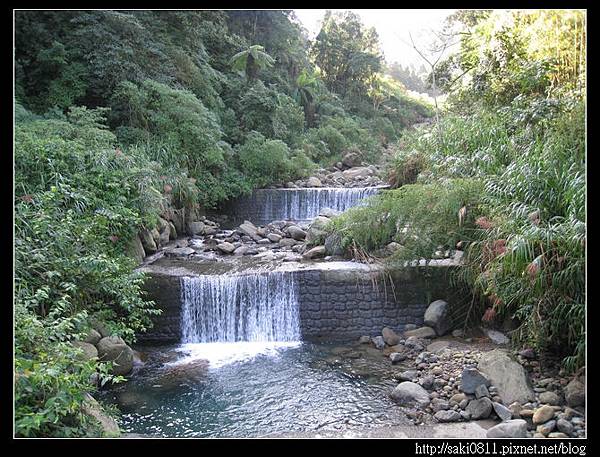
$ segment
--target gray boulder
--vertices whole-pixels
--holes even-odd
[[[435,413],[434,416],[439,422],[455,422],[460,421],[461,417],[460,413],[457,412],[452,410],[442,410]]]
[[[291,237],[296,240],[301,241],[305,239],[307,234],[306,233],[306,232],[299,227],[294,225],[291,226],[287,228],[287,229]]]
[[[144,258],[146,255],[143,245],[139,236],[135,235],[131,240],[128,245],[128,251],[129,256],[136,260],[140,264],[142,263]]]
[[[520,419],[515,419],[513,420],[508,420],[488,429],[486,436],[488,438],[527,438],[527,421]]]
[[[413,330],[409,330],[404,332],[404,336],[407,338],[412,337],[427,339],[428,338],[436,338],[436,332],[430,327],[425,326]]]
[[[506,421],[512,419],[512,412],[510,409],[503,405],[499,403],[495,402],[494,401],[492,405],[494,410],[494,411],[502,421]]]
[[[573,407],[585,405],[585,385],[576,378],[575,378],[565,387],[564,392],[566,401],[569,406]]]
[[[324,243],[326,250],[329,255],[340,256],[344,254],[344,250],[342,247],[342,238],[340,234],[334,232],[327,236],[326,237]]]
[[[314,219],[309,228],[307,232],[306,239],[309,243],[320,242],[322,239],[323,241],[328,234],[326,228],[331,221],[329,218],[323,216],[319,216]]]
[[[147,229],[142,229],[139,234],[141,241],[142,245],[146,255],[150,255],[157,252],[157,248],[156,243],[153,237],[151,232]]]
[[[71,343],[75,348],[79,349],[83,352],[78,355],[78,359],[86,361],[96,359],[98,356],[98,351],[94,345],[83,341],[75,341]]]
[[[461,390],[465,393],[470,394],[474,394],[479,386],[483,385],[486,387],[490,386],[490,380],[478,370],[474,368],[467,368],[462,371],[461,377]]]
[[[119,427],[116,421],[104,411],[102,407],[89,393],[84,393],[85,398],[80,411],[85,415],[90,417],[97,421],[102,431],[102,436],[110,438],[119,437],[121,434]]]
[[[424,388],[417,384],[409,381],[398,384],[391,393],[391,397],[394,401],[403,406],[419,406],[423,408],[429,404],[430,400],[429,394]]]
[[[470,415],[471,419],[475,420],[482,419],[486,419],[490,415],[493,408],[491,399],[484,397],[483,398],[471,400],[467,406],[466,410]]]
[[[526,371],[521,365],[510,357],[507,351],[500,349],[487,352],[482,355],[478,365],[479,370],[484,373],[487,377],[497,389],[498,393],[504,404],[510,404],[514,402],[518,402],[522,404],[535,400],[535,396],[530,384]]]
[[[96,330],[92,328],[87,332],[87,333],[83,341],[90,344],[95,345],[99,342],[102,337],[102,335]]]
[[[356,167],[361,165],[361,158],[359,154],[355,152],[347,152],[343,157],[341,163],[342,167],[337,168],[343,168],[343,167],[348,168]]]
[[[398,344],[400,341],[400,336],[395,333],[392,329],[388,327],[384,327],[382,330],[382,336],[386,344],[390,346],[394,346]]]
[[[436,300],[429,305],[424,316],[424,325],[433,328],[436,332],[438,336],[441,336],[448,332],[451,326],[448,314],[449,314],[449,307],[448,303],[442,300]]]
[[[200,221],[194,221],[189,224],[189,227],[191,235],[203,235],[206,227],[204,223]]]
[[[342,212],[329,208],[324,208],[320,210],[319,215],[320,216],[326,217],[331,219],[336,217],[340,215],[341,213]]]
[[[385,343],[382,336],[377,336],[373,338],[372,337],[372,341],[375,346],[377,349],[381,349],[385,348]]]
[[[316,246],[303,254],[302,257],[305,259],[312,259],[316,258],[323,257],[325,256],[326,252],[325,246]]]
[[[244,221],[238,228],[239,231],[248,236],[254,241],[258,241],[263,238],[257,233],[258,230],[256,226],[249,221]]]
[[[307,179],[306,183],[307,187],[322,187],[322,183],[318,178],[314,177],[311,177]]]
[[[539,396],[539,402],[543,404],[554,405],[560,405],[561,401],[560,397],[555,392],[549,391],[545,391],[547,392],[542,392]]]
[[[177,231],[175,225],[170,221],[168,222],[169,228],[169,239],[171,240],[175,240],[177,237]]]
[[[132,371],[134,358],[133,355],[133,351],[119,336],[109,336],[101,339],[97,345],[98,355],[101,361],[109,361],[113,362],[112,373],[116,375],[125,375]]]
[[[267,236],[267,237],[270,241],[274,243],[278,243],[282,238],[282,236],[278,234],[274,233],[269,233]]]
[[[231,243],[227,242],[224,242],[217,244],[217,249],[218,249],[222,252],[228,254],[230,254],[234,252],[236,248],[236,246]]]
[[[496,330],[490,329],[484,329],[484,332],[493,343],[499,345],[505,345],[509,343],[510,341],[508,337],[501,332]]]
[[[417,378],[418,374],[419,373],[415,370],[407,370],[400,373],[399,374],[397,379],[401,380],[402,381],[413,381]]]
[[[398,352],[394,352],[389,355],[390,361],[391,359],[392,364],[395,364],[400,362],[406,360],[407,356],[403,353]]]

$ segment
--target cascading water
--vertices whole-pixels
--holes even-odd
[[[181,279],[182,317],[182,343],[240,342],[291,342],[300,340],[299,309],[297,291],[293,273],[287,272],[271,272],[260,274],[228,275],[204,275],[196,277],[185,277]]]
[[[260,191],[265,194],[263,218],[265,221],[278,220],[288,220],[303,221],[315,218],[323,208],[329,208],[339,211],[344,211],[359,204],[361,200],[378,193],[382,189],[378,187],[365,187],[361,188],[313,188],[291,189],[264,189]]]

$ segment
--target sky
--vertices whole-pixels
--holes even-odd
[[[409,31],[417,46],[428,45],[430,36],[427,32],[432,29],[440,29],[445,18],[457,10],[447,9],[391,9],[387,10],[379,9],[357,9],[352,11],[360,16],[364,24],[369,27],[374,26],[378,33],[382,50],[388,63],[397,61],[404,65],[412,63],[418,68],[424,62],[412,47],[410,43]],[[312,40],[320,29],[320,22],[324,16],[326,10],[306,9],[296,9],[295,14],[309,32],[309,36]]]

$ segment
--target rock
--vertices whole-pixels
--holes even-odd
[[[527,359],[533,359],[537,356],[536,355],[534,350],[530,348],[528,348],[521,350],[519,353],[520,356]]]
[[[178,209],[171,210],[170,218],[175,228],[175,232],[184,236],[185,232],[185,208]]]
[[[257,242],[262,238],[257,232],[258,228],[248,221],[244,221],[238,228],[239,231],[248,236],[253,240]]]
[[[298,227],[298,226],[293,225],[287,228],[288,232],[292,238],[298,241],[301,241],[305,239],[307,234],[305,231]]]
[[[450,323],[448,315],[449,309],[448,303],[442,300],[436,300],[429,305],[424,316],[424,325],[433,328],[436,332],[438,336],[441,336],[448,332],[450,328]]]
[[[402,381],[413,381],[417,378],[418,372],[415,370],[409,370],[401,372],[398,376],[398,379]]]
[[[180,247],[178,248],[173,248],[168,250],[165,254],[169,256],[180,256],[185,257],[195,253],[196,252],[193,248],[187,247]]]
[[[488,397],[483,397],[483,398],[471,400],[467,406],[466,411],[470,413],[471,419],[475,420],[482,419],[486,419],[491,414],[492,408],[492,402]]]
[[[550,405],[544,405],[539,408],[535,410],[533,416],[532,420],[535,425],[544,423],[550,420],[554,417],[555,411]]]
[[[161,227],[164,229],[160,232],[159,239],[159,245],[164,245],[168,243],[170,239],[170,227],[168,223],[162,219],[158,219],[164,223],[165,224]]]
[[[371,339],[376,348],[378,349],[382,349],[385,347],[385,343],[382,336],[377,336]]]
[[[275,233],[269,233],[267,236],[267,237],[270,241],[274,243],[278,243],[282,238],[282,236]]]
[[[444,410],[449,410],[450,408],[449,404],[447,401],[440,398],[435,398],[431,400],[430,406],[433,411],[436,412]]]
[[[217,249],[218,249],[222,252],[228,254],[230,254],[234,252],[236,248],[232,243],[227,242],[223,242],[218,244],[217,245]]]
[[[578,406],[585,405],[585,385],[576,378],[575,378],[565,387],[564,392],[565,398],[568,405],[573,408]]]
[[[497,402],[493,402],[492,404],[494,411],[497,415],[502,421],[507,421],[512,419],[513,415],[512,411],[510,409],[503,405]]]
[[[150,232],[151,235],[157,246],[160,244],[160,235],[159,231],[155,228],[153,228]]]
[[[479,384],[475,389],[475,395],[477,399],[484,397],[490,397],[490,394],[485,384]]]
[[[561,432],[565,434],[570,436],[573,433],[574,427],[568,420],[564,419],[559,419],[556,423],[556,428]]]
[[[358,342],[360,343],[358,344],[367,344],[371,342],[371,337],[367,336],[368,335],[364,335],[360,337]]]
[[[91,319],[90,324],[92,328],[98,332],[101,336],[103,338],[111,335],[111,333],[107,326],[102,322],[96,319]]]
[[[314,243],[323,241],[328,234],[326,228],[332,220],[328,218],[323,216],[317,216],[312,222],[307,232],[306,239],[310,243]]]
[[[551,420],[547,422],[539,425],[536,429],[537,432],[542,434],[543,435],[548,437],[549,433],[553,432],[556,426],[556,422],[555,420]]]
[[[402,245],[396,242],[389,242],[385,247],[385,251],[390,255],[394,254],[396,252],[400,251],[403,247]]]
[[[365,178],[372,175],[373,171],[367,167],[363,167],[357,166],[343,171],[344,178],[349,180],[353,180],[357,178]]]
[[[119,437],[121,433],[117,423],[114,419],[106,414],[99,403],[89,394],[85,393],[84,403],[82,403],[81,412],[97,421],[102,429],[102,433],[104,437]]]
[[[551,432],[553,433],[549,433],[547,437],[550,438],[569,438],[569,436],[567,434],[559,432]]]
[[[455,394],[449,399],[450,404],[456,403],[454,404],[460,404],[463,400],[467,399],[467,398],[466,394],[462,393],[457,393],[459,394]]]
[[[425,339],[430,338],[435,338],[437,334],[436,334],[435,330],[430,327],[425,326],[423,327],[412,330],[406,331],[404,333],[404,337],[408,338],[411,337],[421,338]]]
[[[102,337],[102,335],[96,330],[92,328],[87,332],[87,333],[83,341],[90,344],[95,345],[99,342]]]
[[[322,187],[322,181],[315,177],[311,177],[307,179],[306,183],[307,187]]]
[[[341,168],[348,168],[357,167],[361,165],[361,159],[359,154],[355,152],[347,152],[343,157],[341,163],[342,167],[338,167]]]
[[[427,351],[431,352],[432,353],[439,353],[448,348],[452,345],[449,341],[442,340],[438,340],[440,341],[434,341],[427,346]]]
[[[202,235],[205,233],[205,229],[206,227],[204,223],[200,221],[193,221],[195,222],[191,222],[189,226],[191,235]]]
[[[382,330],[382,336],[386,344],[390,346],[394,346],[398,344],[400,340],[400,336],[395,333],[394,330],[388,327],[384,327]]]
[[[461,377],[461,390],[465,393],[470,394],[474,394],[476,390],[479,385],[490,386],[491,383],[487,377],[475,368],[467,368],[462,371]]]
[[[458,406],[462,409],[465,409],[468,405],[470,400],[468,399],[470,398],[466,398],[460,402]],[[469,413],[469,417],[470,419],[470,415]]]
[[[98,351],[93,344],[82,341],[73,341],[72,344],[75,348],[83,350],[82,354],[78,354],[78,358],[85,361],[97,359],[98,355]]]
[[[146,255],[150,255],[157,252],[157,248],[156,243],[151,233],[148,229],[142,229],[139,234],[142,245]]]
[[[329,255],[340,256],[344,254],[344,250],[342,247],[342,238],[340,234],[335,232],[326,236],[324,243],[326,250]]]
[[[439,422],[456,422],[460,420],[461,419],[461,415],[457,412],[452,410],[442,410],[435,413],[434,416]]]
[[[419,382],[422,387],[428,390],[430,390],[433,388],[435,379],[433,376],[427,376],[422,378]]]
[[[520,418],[521,416],[521,412],[523,408],[519,402],[514,402],[508,406],[512,414],[513,419],[514,418]]]
[[[498,390],[498,394],[504,404],[510,404],[516,401],[523,403],[534,400],[535,396],[524,368],[517,362],[511,359],[507,351],[500,349],[496,349],[485,353],[481,356],[478,366],[479,370],[484,373],[487,377]]]
[[[325,246],[316,246],[303,254],[302,257],[305,259],[312,259],[316,258],[323,257],[325,256],[326,252]]]
[[[177,231],[175,225],[170,221],[168,222],[169,228],[169,239],[172,240],[176,240],[177,238]]]
[[[389,355],[390,361],[391,359],[392,364],[395,364],[405,360],[407,358],[405,354],[397,352],[394,352]]]
[[[547,391],[542,393],[539,395],[539,402],[543,404],[554,405],[560,405],[561,403],[561,398],[554,392],[551,391]]]
[[[113,362],[113,366],[112,373],[116,375],[124,375],[129,373],[133,367],[133,351],[119,336],[109,336],[101,339],[98,343],[97,347],[98,351],[98,355],[101,361],[109,361]]]
[[[142,263],[146,254],[141,240],[139,235],[135,235],[131,240],[128,245],[127,251],[130,257],[136,260],[137,263],[140,264]]]
[[[520,419],[516,419],[514,420],[509,420],[501,423],[487,430],[486,435],[487,438],[527,438],[527,421]]]
[[[324,217],[331,219],[332,219],[340,215],[342,213],[339,211],[335,210],[331,208],[324,208],[322,209],[321,209],[318,215]]]
[[[491,341],[495,344],[500,345],[504,345],[508,344],[510,340],[506,337],[503,333],[496,330],[486,328],[484,331],[485,333]]]
[[[299,242],[291,238],[284,238],[280,240],[278,244],[282,247],[291,247],[296,245]]]
[[[423,408],[429,404],[430,400],[428,392],[422,387],[415,383],[408,381],[398,384],[391,394],[392,399],[402,406],[419,406]]]
[[[404,332],[411,331],[409,330],[414,330],[418,328],[416,324],[406,324],[403,329]]]
[[[464,337],[464,331],[461,329],[456,329],[451,332],[452,336],[456,338],[460,338]]]

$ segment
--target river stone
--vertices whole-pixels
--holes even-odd
[[[279,246],[284,247],[291,247],[297,244],[299,242],[291,238],[283,238],[278,242]]]
[[[558,430],[563,433],[567,435],[571,435],[573,433],[574,427],[568,420],[564,419],[559,419],[556,424]]]
[[[157,249],[156,243],[153,237],[151,232],[147,229],[143,229],[139,233],[142,245],[147,256],[156,253]]]
[[[331,221],[332,220],[328,218],[323,216],[317,216],[310,225],[310,226],[307,232],[306,240],[309,242],[317,242],[322,240],[326,237],[328,233],[326,228]]]
[[[331,219],[336,217],[340,215],[342,213],[339,211],[335,210],[331,208],[324,208],[320,210],[319,215],[320,216],[326,217]]]
[[[128,244],[127,253],[128,251],[129,256],[133,258],[138,264],[142,263],[144,258],[146,255],[144,248],[139,235],[135,235]]]
[[[439,422],[456,422],[460,420],[461,419],[461,415],[457,412],[452,410],[442,410],[435,413],[434,416]]]
[[[535,399],[534,393],[529,383],[528,375],[523,367],[517,362],[511,359],[507,351],[500,349],[496,349],[485,353],[481,356],[478,366],[479,370],[484,373],[487,377],[498,390],[498,394],[504,404],[510,404],[516,401],[522,404]]]
[[[291,226],[287,228],[287,229],[291,237],[296,240],[301,241],[305,239],[306,237],[306,232],[299,227],[294,225]]]
[[[373,174],[372,170],[367,167],[353,167],[342,172],[345,178],[351,180],[358,178],[365,178]]]
[[[230,254],[234,252],[236,248],[237,247],[228,242],[218,243],[217,248],[222,252],[228,254]]]
[[[429,305],[424,316],[424,325],[433,328],[436,332],[438,336],[441,336],[448,332],[451,324],[448,316],[449,308],[448,303],[442,300],[436,300]]]
[[[398,375],[398,379],[402,381],[413,381],[417,378],[418,372],[415,370],[407,370],[402,372]]]
[[[129,373],[133,367],[133,351],[119,336],[109,336],[101,339],[97,346],[99,358],[103,361],[113,361],[113,366],[112,373],[116,375],[124,375]]]
[[[102,322],[98,320],[94,318],[90,320],[90,326],[100,334],[102,338],[109,336],[110,336],[111,333],[108,327]]]
[[[483,398],[471,400],[467,406],[466,411],[470,413],[471,419],[475,420],[482,419],[486,419],[491,413],[493,407],[492,402],[489,398],[483,396]]]
[[[550,438],[569,438],[569,436],[567,434],[559,432],[551,432],[553,433],[549,433],[547,437]]]
[[[427,351],[434,353],[439,353],[448,348],[450,348],[451,344],[451,342],[443,340],[437,340],[439,341],[434,341],[427,346]]]
[[[282,236],[278,234],[274,233],[269,233],[267,236],[267,237],[270,241],[274,243],[278,243],[282,238]]]
[[[343,168],[342,167],[348,168],[357,167],[361,165],[361,159],[360,155],[356,152],[347,152],[343,157],[341,163],[341,167],[337,167],[339,168]]]
[[[378,349],[382,349],[385,347],[385,343],[382,336],[377,336],[371,339],[376,348]]]
[[[490,329],[484,329],[484,332],[491,341],[495,344],[500,345],[504,345],[508,344],[510,340],[501,332],[496,330]]]
[[[424,408],[429,404],[430,398],[428,392],[422,387],[415,383],[408,381],[398,384],[391,394],[392,399],[403,406],[408,406],[415,405]]]
[[[302,254],[303,259],[312,259],[325,256],[326,252],[325,246],[317,246]]]
[[[168,243],[170,239],[170,226],[164,220],[160,219],[160,220],[165,222],[164,229],[164,230],[160,232],[159,237],[159,245],[164,245]]]
[[[567,404],[571,407],[581,406],[585,404],[585,385],[576,378],[568,384],[564,390],[565,397]]]
[[[400,341],[400,336],[395,333],[394,330],[388,327],[384,327],[382,330],[382,336],[386,344],[390,346],[394,346],[398,344]]]
[[[157,246],[160,244],[160,235],[159,231],[155,228],[153,228],[150,232],[151,235]]]
[[[342,246],[342,238],[340,234],[336,232],[327,235],[324,242],[326,250],[329,255],[340,256],[344,254],[344,250]]]
[[[83,341],[90,344],[95,345],[99,342],[102,337],[102,335],[96,330],[92,328],[91,327],[87,333]]]
[[[535,425],[544,423],[550,420],[554,417],[555,409],[548,405],[544,405],[539,408],[535,410],[533,416],[532,420]]]
[[[98,357],[98,351],[94,345],[83,341],[73,341],[72,344],[75,348],[80,349],[84,352],[78,355],[79,359],[84,361],[93,360]]]
[[[492,404],[494,411],[502,421],[507,421],[512,419],[513,414],[511,410],[505,406],[497,402],[493,402]]]
[[[462,393],[457,393],[452,396],[449,401],[451,405],[452,404],[460,404],[462,401],[467,399],[467,398],[466,394]]]
[[[536,431],[536,432],[540,433],[545,436],[549,436],[549,433],[553,432],[556,426],[556,422],[555,420],[551,420],[549,421],[544,423],[537,426]]]
[[[169,239],[172,240],[176,240],[177,238],[177,231],[175,225],[170,221],[168,222],[169,226]]]
[[[405,360],[407,357],[405,354],[397,352],[394,352],[389,355],[390,361],[391,359],[392,364],[395,364]]]
[[[490,394],[485,384],[479,384],[475,389],[475,395],[477,399],[484,397],[490,397]]]
[[[318,178],[313,176],[314,177],[309,177],[306,182],[307,187],[322,187],[322,183]]]
[[[203,222],[199,221],[194,221],[189,224],[189,227],[191,235],[203,235],[205,230],[205,225]]]
[[[244,221],[238,228],[239,232],[240,231],[251,238],[251,239],[255,241],[258,241],[263,238],[257,233],[257,227],[249,221]]]
[[[169,249],[166,253],[167,255],[172,256],[188,256],[195,253],[196,252],[193,248],[187,247],[177,247],[179,248],[175,248]]]
[[[117,423],[113,418],[106,414],[101,406],[89,393],[85,393],[84,396],[85,397],[81,407],[81,412],[85,415],[93,418],[98,422],[102,431],[102,435],[105,437],[119,437],[121,433]]]
[[[507,420],[487,430],[486,437],[489,438],[527,438],[527,421],[520,419],[515,419],[513,420]]]
[[[488,378],[478,370],[474,368],[467,368],[462,371],[461,377],[461,390],[465,393],[470,394],[474,394],[476,390],[479,385],[490,386],[490,382]]]
[[[547,392],[542,392],[539,396],[539,402],[543,404],[554,405],[560,405],[561,401],[560,397],[554,392],[550,391],[545,391]]]
[[[412,337],[427,339],[436,338],[436,332],[430,327],[425,326],[413,330],[405,331],[403,336],[407,338]]]
[[[360,343],[358,344],[369,344],[371,341],[371,337],[367,336],[368,335],[364,335],[360,337],[358,342]]]

